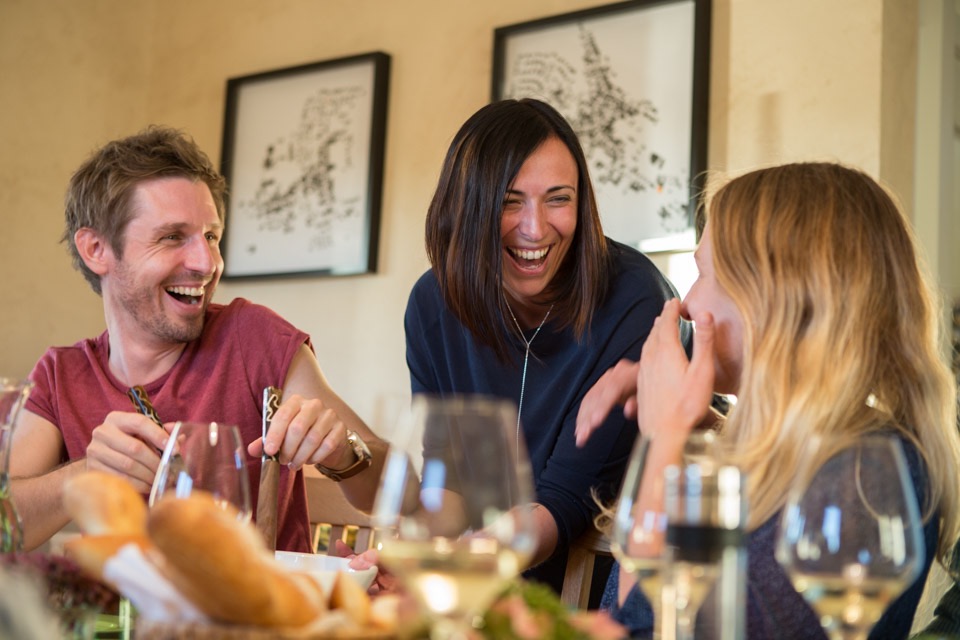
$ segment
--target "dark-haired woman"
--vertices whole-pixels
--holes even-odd
[[[540,546],[527,576],[561,589],[567,546],[590,526],[597,509],[591,490],[609,500],[617,489],[638,429],[621,415],[611,415],[583,450],[575,448],[574,425],[581,399],[603,372],[623,358],[637,359],[646,336],[666,300],[676,295],[670,284],[644,254],[604,237],[583,152],[572,128],[558,112],[544,102],[528,99],[500,101],[483,107],[465,122],[449,147],[426,219],[426,246],[432,269],[422,276],[411,291],[405,318],[407,357],[413,393],[477,393],[512,399],[520,409],[516,436],[523,439],[531,459],[536,491],[534,510],[540,533]]]

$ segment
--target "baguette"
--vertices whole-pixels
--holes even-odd
[[[67,479],[63,487],[63,502],[65,509],[84,534],[95,536],[106,535],[124,535],[141,536],[145,534],[147,511],[145,500],[128,481],[123,478],[102,471],[87,471]]]
[[[341,571],[336,574],[330,596],[329,603],[331,608],[342,610],[360,627],[367,627],[371,620],[371,604],[366,592],[360,585],[345,572]]]
[[[326,610],[324,592],[310,576],[286,572],[267,549],[263,539],[251,524],[239,522],[235,508],[217,503],[210,494],[196,492],[189,497],[181,499],[170,498],[159,501],[148,514],[147,527],[150,538],[166,560],[163,571],[178,590],[212,619],[226,623],[272,627],[301,627],[313,621]]]
[[[89,575],[116,588],[104,575],[104,567],[109,559],[113,557],[121,548],[129,544],[134,544],[147,556],[153,551],[153,546],[145,535],[118,534],[114,535],[91,536],[87,535],[69,540],[64,543],[64,555],[72,560],[85,572]]]

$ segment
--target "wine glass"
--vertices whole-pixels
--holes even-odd
[[[431,639],[466,637],[472,623],[528,564],[536,547],[537,536],[531,506],[533,493],[529,462],[517,430],[517,409],[511,402],[479,396],[435,397],[415,395],[409,411],[397,426],[374,508],[375,523],[385,532],[380,547],[380,561],[408,588],[431,619]],[[417,473],[409,454],[423,451],[422,473]]]
[[[743,478],[738,468],[722,463],[714,434],[706,433],[707,438],[701,442],[689,443],[681,464],[668,466],[665,471],[665,509],[667,525],[664,581],[670,588],[671,603],[664,602],[664,609],[674,616],[673,620],[665,619],[665,624],[672,624],[678,639],[693,638],[697,613],[722,572],[736,567],[738,549],[743,545],[746,516],[746,501],[743,495]],[[737,602],[735,591],[725,595],[726,589],[721,584],[719,594],[722,601],[729,601],[724,596],[734,596],[733,602]],[[737,620],[723,620],[727,611],[721,610],[719,624],[727,626]]]
[[[242,521],[249,521],[252,514],[249,479],[245,459],[245,453],[238,427],[209,422],[181,422],[175,424],[162,455],[160,463],[149,497],[149,505],[153,506],[160,499],[167,496],[185,498],[195,491],[204,491],[213,495],[218,502],[231,505],[236,508]]]
[[[612,553],[623,569],[634,576],[640,589],[650,604],[653,615],[653,638],[660,638],[662,627],[662,575],[666,528],[666,516],[663,510],[663,480],[661,475],[652,473],[645,463],[651,442],[648,436],[640,436],[634,445],[616,504],[609,533]]]
[[[805,488],[795,488],[789,496],[783,514],[775,555],[797,590],[816,612],[825,631],[833,639],[864,639],[890,602],[916,579],[924,563],[925,551],[916,496],[899,440],[893,437],[878,435],[862,438],[831,456],[815,471]],[[825,441],[816,441],[813,451],[821,450]]]
[[[693,619],[719,570],[718,558],[692,557],[682,544],[688,537],[682,532],[701,527],[708,515],[716,521],[717,508],[709,511],[706,504],[701,504],[700,518],[693,521],[679,496],[686,496],[685,484],[678,484],[680,469],[708,478],[720,469],[717,436],[713,431],[696,431],[691,433],[684,447],[681,466],[668,468],[663,474],[654,473],[645,465],[651,442],[648,436],[638,438],[630,457],[613,515],[610,532],[611,550],[623,569],[632,574],[650,604],[653,615],[653,638],[660,638],[666,629],[680,628],[692,633]]]
[[[0,377],[0,552],[5,553],[23,550],[23,531],[22,522],[13,500],[9,471],[13,433],[19,413],[33,385],[33,381]]]

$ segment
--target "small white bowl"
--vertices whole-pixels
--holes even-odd
[[[289,570],[308,573],[320,583],[325,592],[329,594],[332,589],[335,577],[338,572],[345,572],[365,590],[369,589],[378,573],[376,565],[364,570],[356,570],[348,566],[349,560],[345,558],[315,554],[281,551],[276,551],[275,556],[277,561]]]

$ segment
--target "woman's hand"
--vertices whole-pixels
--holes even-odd
[[[391,574],[378,564],[378,552],[374,549],[370,549],[360,554],[355,554],[351,548],[341,540],[334,540],[333,555],[349,559],[349,568],[362,571],[376,565],[378,571],[375,580],[367,592],[371,595],[398,591],[399,582],[396,577]]]
[[[657,319],[643,347],[636,383],[639,427],[642,433],[654,439],[665,436],[678,436],[683,443],[693,427],[702,422],[708,414],[714,386],[714,321],[710,312],[693,319],[696,325],[692,360],[688,360],[679,336],[680,300],[672,299],[665,304],[663,312]]]
[[[625,418],[634,419],[637,415],[637,407],[636,398],[639,363],[624,359],[603,374],[582,399],[577,415],[575,435],[577,447],[582,447],[590,436],[603,422],[615,405],[623,405]]]

